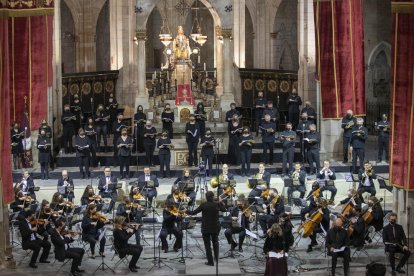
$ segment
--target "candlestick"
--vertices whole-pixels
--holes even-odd
[[[204,71],[206,71],[206,63],[204,63]]]
[[[198,63],[202,62],[201,61],[201,58],[199,54],[198,56]]]

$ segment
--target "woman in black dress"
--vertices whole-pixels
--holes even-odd
[[[229,138],[228,151],[228,163],[232,165],[237,165],[239,164],[240,154],[240,150],[239,146],[240,138],[242,131],[242,126],[237,115],[235,115],[230,123],[228,127]]]
[[[174,117],[174,113],[171,109],[170,106],[171,105],[167,103],[163,112],[162,113],[161,117],[162,121],[163,129],[168,131],[169,137],[171,139],[173,139],[173,129]]]
[[[196,122],[198,123],[200,131],[200,137],[204,137],[205,133],[205,121],[207,120],[207,116],[205,111],[204,110],[204,106],[201,102],[197,104],[197,108],[195,112],[194,113],[196,118]]]
[[[134,114],[135,133],[136,143],[136,150],[141,153],[144,152],[144,132],[145,124],[147,117],[145,113],[143,111],[143,107],[144,106],[140,105],[137,108],[137,113]]]
[[[24,132],[20,129],[19,124],[15,122],[11,131],[11,150],[13,158],[13,166],[14,170],[19,169],[21,169],[21,157],[23,153],[23,146],[22,141],[24,137]]]
[[[264,253],[269,254],[267,257],[266,264],[265,276],[284,276],[288,275],[287,257],[285,255],[285,247],[284,242],[285,244],[284,238],[283,231],[279,223],[274,223],[271,227],[267,232],[267,238],[266,238],[263,250],[264,250]],[[275,257],[269,256],[274,253],[278,253],[284,255],[280,257]]]

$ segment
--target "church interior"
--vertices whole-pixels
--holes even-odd
[[[410,224],[414,199],[414,167],[411,162],[414,156],[414,0],[203,0],[0,0],[0,209],[0,263],[5,275],[31,275],[63,273],[76,276],[100,274],[133,275],[348,275],[393,275],[414,273],[412,253],[414,229]],[[217,219],[203,209],[214,203]],[[211,218],[219,230],[207,230]]]

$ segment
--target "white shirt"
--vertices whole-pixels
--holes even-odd
[[[148,174],[149,175],[145,175],[145,181],[150,181],[150,175]]]
[[[106,181],[105,192],[108,193],[109,192],[108,187],[109,187],[108,184],[111,183],[110,176],[106,176]]]
[[[22,190],[24,193],[27,192],[27,180],[23,180],[22,183]]]
[[[237,221],[240,226],[241,226],[242,215],[242,211],[240,209],[239,211]]]
[[[370,179],[366,174],[365,178],[365,182],[364,180],[363,186],[367,186],[365,187],[371,186]]]

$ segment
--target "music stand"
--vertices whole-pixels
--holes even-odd
[[[393,189],[393,186],[389,185],[389,180],[384,178],[380,178],[377,180],[379,184],[379,188],[384,190],[384,206],[383,208],[385,214],[386,211],[386,192],[387,190],[392,193]]]
[[[262,257],[261,256],[257,254],[257,239],[259,235],[258,234],[258,221],[259,217],[256,217],[255,222],[256,233],[250,233],[249,234],[250,230],[246,229],[246,235],[250,236],[253,238],[254,244],[254,252],[250,257],[246,259],[241,261],[241,263],[242,263],[248,260],[256,261],[260,262],[264,261]],[[265,213],[265,210],[262,208],[263,200],[262,198],[256,198],[254,204],[253,202],[254,205],[249,207],[251,210],[257,214],[260,213]],[[253,234],[257,235],[256,236],[255,238]]]
[[[115,274],[115,271],[106,264],[104,260],[104,256],[102,253],[101,258],[102,262],[101,263],[97,268],[92,275],[95,275],[98,270],[101,269],[103,271],[105,271],[106,268],[111,271]],[[100,235],[99,236],[98,242],[100,242],[103,237],[105,237],[106,231],[105,227],[104,229]]]

